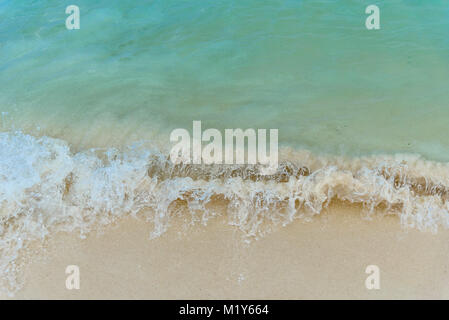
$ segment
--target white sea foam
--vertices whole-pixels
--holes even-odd
[[[257,167],[233,165],[223,166],[191,165],[173,165],[163,153],[136,145],[123,150],[110,149],[102,152],[94,149],[73,153],[66,142],[48,137],[35,137],[18,132],[5,132],[0,134],[0,280],[3,291],[11,293],[18,288],[16,263],[20,250],[31,240],[44,239],[51,233],[59,231],[76,232],[83,237],[98,226],[107,225],[126,215],[141,215],[152,222],[151,236],[156,237],[167,231],[176,206],[183,206],[183,212],[194,222],[206,224],[210,218],[219,214],[214,208],[214,202],[224,205],[228,221],[249,237],[258,237],[264,230],[264,226],[285,225],[296,219],[310,217],[319,213],[332,201],[339,200],[363,205],[367,212],[382,211],[397,215],[404,226],[433,231],[449,225],[448,189],[449,185],[449,165],[425,160],[415,155],[374,156],[362,158],[320,157],[306,151],[283,149],[280,155],[280,166],[277,173],[271,176],[260,175]]]

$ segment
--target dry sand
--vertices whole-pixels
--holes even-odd
[[[294,299],[386,299],[449,298],[448,266],[449,262],[449,231],[441,230],[438,234],[402,229],[396,216],[377,217],[371,220],[362,219],[359,207],[334,205],[310,222],[296,221],[286,227],[282,227],[247,245],[239,230],[226,224],[223,218],[212,219],[207,226],[195,226],[186,231],[179,225],[172,226],[167,233],[156,239],[149,240],[151,225],[138,219],[128,218],[114,226],[108,227],[102,235],[93,234],[83,240],[74,235],[60,233],[48,240],[43,249],[41,244],[33,244],[33,253],[23,272],[24,286],[14,297],[20,299],[94,299]],[[72,264],[80,266],[81,290],[67,290],[65,286],[65,267]],[[380,268],[380,290],[369,290],[365,288],[366,266],[373,264]]]

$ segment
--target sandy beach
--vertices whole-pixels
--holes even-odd
[[[207,226],[194,226],[186,229],[180,221],[174,223],[168,231],[159,238],[149,239],[151,225],[139,219],[127,218],[113,226],[109,226],[100,234],[92,234],[83,240],[74,235],[59,233],[51,237],[43,246],[35,242],[28,251],[27,262],[20,277],[24,282],[23,288],[14,295],[16,299],[239,299],[436,299],[449,298],[448,262],[449,232],[441,230],[438,234],[402,229],[397,216],[376,216],[370,220],[362,218],[360,207],[335,204],[310,222],[296,221],[285,227],[280,227],[259,239],[247,243],[242,233],[234,227],[227,225],[223,217],[210,220]],[[377,265],[380,270],[380,289],[368,290],[365,286],[365,268],[369,265]],[[65,286],[67,265],[77,265],[80,269],[80,290],[68,290]]]

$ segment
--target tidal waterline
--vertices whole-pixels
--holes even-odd
[[[381,30],[367,30],[365,9],[371,1],[182,1],[178,0],[118,2],[77,0],[81,13],[81,30],[65,29],[65,4],[52,2],[4,1],[0,6],[0,103],[4,130],[20,129],[30,133],[61,138],[73,144],[111,146],[159,136],[168,140],[170,131],[176,128],[189,128],[193,120],[201,120],[206,128],[278,128],[280,144],[317,152],[356,156],[374,153],[418,153],[430,159],[449,161],[449,140],[445,137],[449,120],[449,92],[447,86],[449,71],[449,7],[445,1],[379,1]]]

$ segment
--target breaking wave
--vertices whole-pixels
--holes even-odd
[[[449,227],[449,164],[425,160],[417,155],[380,155],[357,158],[318,156],[306,151],[283,149],[280,153],[280,165],[275,175],[262,176],[256,166],[228,165],[224,166],[198,165],[173,165],[164,152],[135,144],[123,150],[113,149],[103,150],[91,149],[74,153],[65,141],[46,137],[35,137],[19,132],[0,132],[0,284],[4,292],[13,293],[18,287],[16,262],[21,249],[31,240],[43,240],[51,233],[62,231],[79,233],[82,237],[99,226],[105,226],[125,216],[141,216],[152,223],[151,237],[157,237],[166,231],[173,216],[184,214],[189,222],[207,224],[208,219],[223,214],[231,226],[238,227],[247,237],[259,237],[269,226],[289,224],[296,219],[307,219],[318,214],[333,201],[360,204],[368,214],[379,212],[397,215],[402,226],[434,231]],[[224,211],[216,210],[218,203]]]

